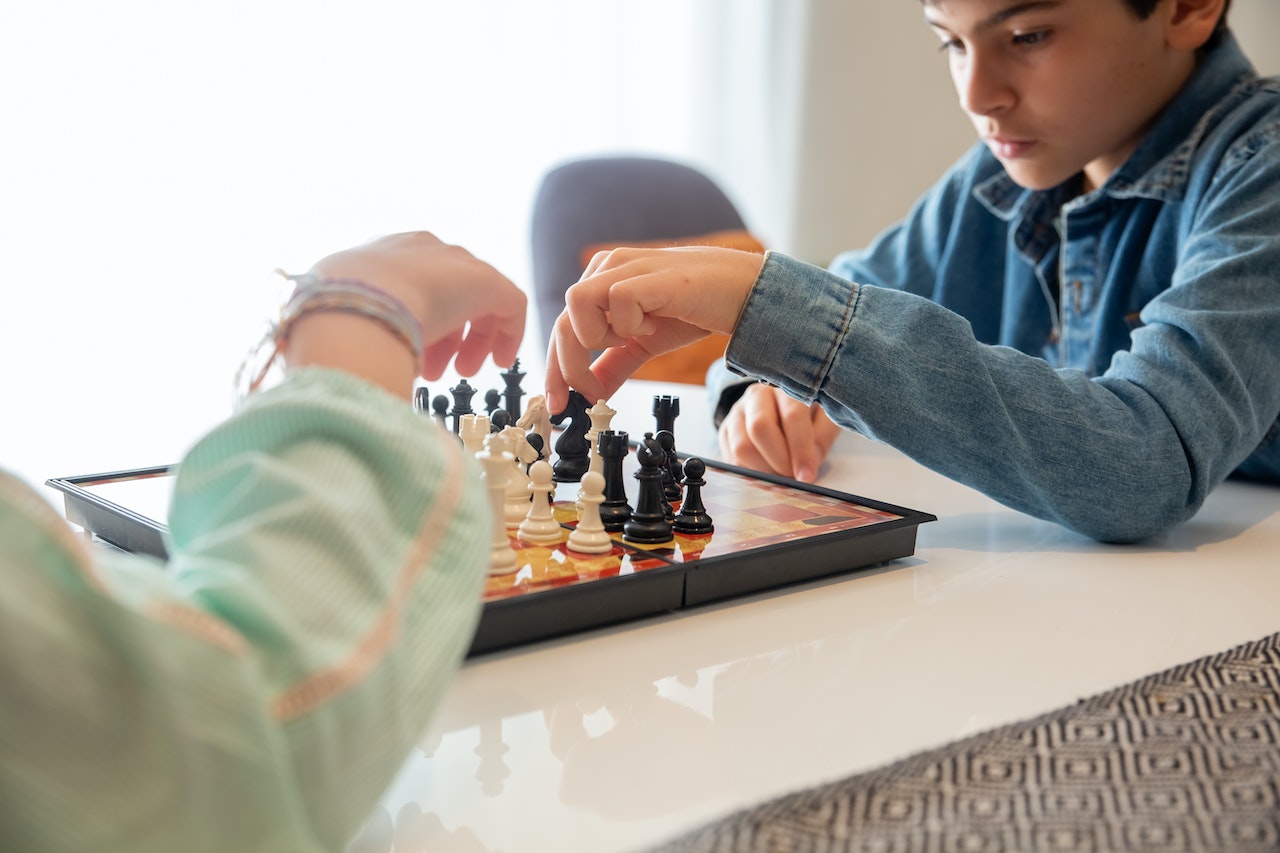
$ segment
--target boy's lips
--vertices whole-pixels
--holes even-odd
[[[988,136],[984,140],[994,155],[1001,160],[1011,160],[1023,157],[1035,145],[1035,141],[1031,139],[1023,139],[1004,136]]]

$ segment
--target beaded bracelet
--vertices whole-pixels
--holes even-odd
[[[235,402],[237,406],[261,387],[286,343],[293,324],[306,315],[324,311],[332,311],[357,314],[379,322],[409,349],[413,356],[415,365],[421,365],[424,355],[423,332],[420,324],[406,305],[393,295],[359,280],[344,278],[322,278],[313,274],[291,275],[276,269],[278,274],[295,285],[293,293],[282,308],[279,318],[270,324],[264,336],[240,364],[235,377]]]

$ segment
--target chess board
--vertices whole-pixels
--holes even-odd
[[[557,545],[537,545],[520,541],[517,530],[508,531],[517,556],[516,571],[488,577],[481,619],[469,655],[476,655],[846,573],[865,570],[914,554],[917,526],[936,517],[923,512],[708,461],[702,498],[715,529],[709,534],[692,536],[676,533],[672,542],[659,545],[634,545],[615,532],[611,551],[597,555],[580,554],[567,548],[568,535],[577,521],[578,483],[557,483],[552,510],[564,533]],[[149,468],[48,480],[48,485],[63,493],[67,518],[112,546],[128,551],[165,557],[164,527],[171,466]],[[628,458],[626,473],[630,479],[637,468],[634,452]]]

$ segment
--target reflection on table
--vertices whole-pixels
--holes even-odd
[[[1196,518],[1156,540],[1136,546],[1103,546],[1051,524],[1016,513],[922,468],[889,449],[853,435],[841,438],[822,476],[822,485],[934,513],[940,520],[920,527],[916,555],[863,575],[829,580],[474,659],[461,670],[431,727],[352,850],[635,851],[772,796],[869,769],[929,747],[1040,713],[1165,668],[1268,634],[1280,627],[1273,603],[1280,598],[1280,490],[1233,481],[1216,492]],[[681,450],[705,454],[715,443],[699,395],[682,387]],[[626,417],[643,418],[655,386],[641,382],[611,403]]]

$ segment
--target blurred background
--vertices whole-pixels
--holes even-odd
[[[472,250],[526,287],[529,280],[529,211],[541,174],[563,159],[594,154],[655,154],[696,165],[721,183],[765,244],[821,265],[893,222],[974,138],[951,92],[945,61],[914,0],[851,3],[846,0],[489,0],[485,2],[265,0],[188,4],[157,0],[56,0],[0,7],[0,288],[0,351],[4,375],[0,462],[28,480],[165,464],[230,411],[232,376],[245,350],[259,337],[278,291],[271,269],[303,270],[321,255],[385,232],[424,228]],[[1232,22],[1260,70],[1280,74],[1280,2],[1235,0]],[[526,343],[526,390],[538,390],[542,331],[531,316]],[[482,375],[478,388],[501,386]]]

